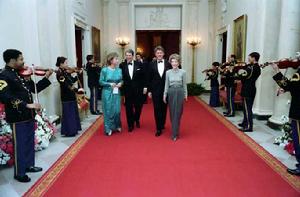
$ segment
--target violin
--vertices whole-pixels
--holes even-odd
[[[225,74],[230,71],[230,68],[231,70],[233,66],[233,72],[239,72],[237,71],[245,67],[248,64],[245,62],[226,62],[224,63],[223,63],[221,67],[219,69],[221,73],[221,74]]]
[[[206,69],[202,71],[202,73],[215,72],[216,70],[211,68],[210,69]]]
[[[80,73],[84,70],[81,68],[76,67],[72,67],[66,66],[68,67],[64,67],[63,70],[70,74],[73,73]]]
[[[55,72],[57,72],[52,69],[48,68],[44,68],[36,66],[28,67],[30,66],[24,66],[23,68],[18,71],[20,72],[18,72],[21,76],[26,77],[33,75],[33,74],[37,76],[45,76],[46,72],[51,70]]]
[[[262,68],[263,68],[269,65],[273,64],[277,64],[279,69],[283,69],[292,68],[296,69],[300,67],[300,57],[297,57],[292,59],[290,58],[285,58],[278,61],[268,62],[264,63]]]

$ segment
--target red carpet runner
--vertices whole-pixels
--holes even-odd
[[[124,130],[121,134],[115,134],[110,137],[103,136],[103,127],[101,118],[82,136],[26,194],[28,196],[36,196],[40,195],[51,196],[90,196],[113,197],[190,197],[213,196],[299,196],[300,184],[300,179],[287,174],[284,167],[280,163],[244,134],[238,132],[236,128],[201,101],[191,98],[186,104],[182,122],[180,139],[176,142],[170,141],[170,124],[166,124],[166,130],[160,138],[154,137],[154,124],[152,103],[144,106],[141,123],[142,128],[136,130],[132,133],[127,133],[124,109],[122,113],[122,118]]]

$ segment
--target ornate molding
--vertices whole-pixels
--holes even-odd
[[[149,24],[146,26],[151,27],[169,27],[169,19],[167,14],[165,13],[164,12],[164,7],[160,6],[157,6],[153,12],[152,10],[149,16]],[[146,21],[144,22],[147,22],[147,18]]]

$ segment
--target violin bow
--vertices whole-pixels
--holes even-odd
[[[39,103],[39,99],[38,94],[36,82],[35,68],[34,64],[32,64],[33,78],[34,83],[35,95],[35,102],[38,103]]]

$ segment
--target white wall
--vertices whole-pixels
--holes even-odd
[[[135,6],[142,6],[146,7],[150,5],[153,6],[181,6],[182,8],[181,25],[182,23],[181,47],[182,63],[183,67],[189,73],[188,80],[191,81],[191,72],[192,64],[191,66],[192,51],[186,42],[187,37],[192,36],[199,36],[202,38],[202,42],[196,50],[196,59],[195,63],[196,65],[195,78],[198,83],[203,83],[205,76],[200,72],[210,64],[211,60],[211,49],[209,37],[209,33],[210,27],[208,15],[209,9],[209,5],[207,0],[154,0],[150,1],[140,0],[104,0],[103,9],[103,16],[104,24],[103,22],[104,36],[102,42],[103,46],[102,51],[104,56],[107,52],[115,51],[121,53],[119,46],[115,42],[115,38],[119,36],[126,36],[130,38],[130,43],[127,48],[135,49],[135,17],[147,18],[148,12],[142,13],[145,15],[135,16]],[[168,29],[167,25],[164,29]]]
[[[299,39],[295,38],[298,30],[298,38],[299,36],[299,26],[295,20],[299,19],[299,1],[295,0],[288,1],[280,0],[215,0],[215,31],[217,36],[219,29],[226,28],[233,32],[233,21],[240,16],[246,14],[247,18],[246,56],[255,50],[261,54],[260,62],[262,63],[267,61],[276,60],[285,57],[277,50],[283,47],[278,41],[281,36],[286,44],[290,50],[284,50],[287,52],[286,57],[290,57],[294,56],[296,51],[300,48]],[[274,74],[271,68],[264,68],[262,73],[256,84],[257,88],[257,93],[253,109],[254,113],[261,115],[272,115],[275,108],[276,91],[277,87],[272,78],[273,74]],[[228,33],[227,55],[232,54],[232,33]],[[285,95],[285,104],[278,110],[283,112],[283,114],[287,115],[288,107],[286,104],[289,96]],[[285,3],[290,5],[290,10],[282,8]],[[286,20],[290,21],[287,27],[286,25]],[[292,37],[287,35],[292,31]],[[215,50],[219,50],[216,45],[215,44]],[[217,51],[216,51],[212,54],[217,54]],[[285,31],[284,34],[280,32]],[[227,11],[222,11],[222,9]]]
[[[15,48],[22,51],[27,64],[35,64],[55,68],[55,64],[57,56],[64,56],[68,57],[70,65],[75,65],[76,61],[75,46],[75,31],[74,26],[78,21],[85,25],[86,30],[84,44],[84,52],[89,53],[92,51],[91,47],[91,25],[101,29],[102,25],[102,17],[101,0],[39,0],[7,0],[5,1],[0,1],[0,49],[1,53],[6,49],[11,48]],[[59,85],[56,80],[55,74],[51,77],[52,85],[40,94],[40,103],[45,107],[49,114],[60,114],[60,110],[61,104],[60,100]],[[4,63],[1,57],[1,63],[4,67]]]

